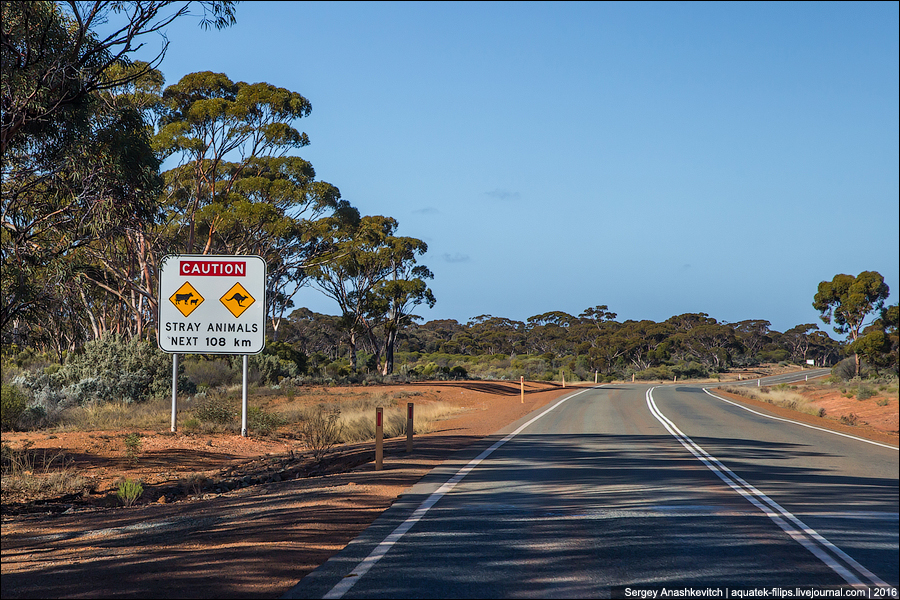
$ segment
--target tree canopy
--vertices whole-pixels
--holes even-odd
[[[879,273],[872,271],[864,271],[857,276],[838,274],[830,281],[822,281],[814,298],[813,307],[820,312],[820,319],[827,324],[833,324],[835,332],[848,335],[853,343],[857,342],[866,320],[871,313],[881,311],[890,293],[889,288]],[[856,360],[856,371],[859,376],[859,354],[855,352]]]

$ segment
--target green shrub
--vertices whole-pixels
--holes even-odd
[[[221,425],[231,425],[236,418],[237,414],[230,401],[224,396],[218,394],[214,394],[202,399],[198,405],[192,410],[193,416],[201,422],[210,424]]]
[[[654,367],[641,371],[635,373],[635,379],[642,381],[659,379],[660,380],[672,380],[675,376],[673,370],[666,366],[661,366],[657,367]]]
[[[142,441],[140,435],[136,433],[131,433],[124,437],[124,444],[126,448],[126,457],[131,461],[136,463],[138,454],[140,453]]]
[[[671,368],[672,372],[680,378],[678,379],[697,378],[705,378],[709,376],[707,369],[702,365],[694,361],[689,361],[680,363]]]
[[[307,358],[304,353],[293,348],[290,344],[279,341],[267,341],[263,354],[275,356],[280,360],[293,364],[296,370],[296,374],[305,374],[307,366]],[[360,363],[365,364],[368,359],[361,351],[357,353],[358,358],[362,354]]]
[[[59,368],[50,368],[18,374],[14,382],[25,390],[29,397],[29,406],[38,409],[43,419],[54,421],[63,409],[95,403],[116,402],[132,403],[141,402],[154,397],[165,397],[171,391],[171,357],[159,350],[153,344],[135,339],[128,341],[120,335],[108,335],[101,339],[87,343],[81,354],[69,356],[66,364]],[[179,391],[187,394],[195,392],[195,386],[182,375],[178,381]]]
[[[125,478],[120,480],[118,485],[117,496],[125,506],[132,506],[140,497],[143,493],[143,488],[142,484],[139,480],[135,481],[130,479]]]
[[[858,400],[865,400],[870,398],[875,395],[875,391],[871,387],[864,385],[860,385],[857,389],[856,396]]]
[[[67,395],[78,405],[90,400],[137,402],[153,397],[163,397],[171,390],[172,368],[172,358],[158,349],[154,344],[137,339],[126,340],[123,336],[112,334],[85,344],[83,353],[72,357],[55,375],[69,386],[75,386]],[[187,394],[193,391],[187,380],[182,377],[179,382],[179,388]]]
[[[285,420],[278,415],[267,412],[259,407],[249,407],[247,413],[248,427],[251,432],[261,435],[269,435],[275,432],[277,428],[285,423]]]
[[[256,354],[248,357],[248,382],[263,385],[278,384],[283,378],[293,378],[302,374],[296,363],[288,360],[284,360],[273,354]],[[243,357],[239,355],[231,355],[229,359],[233,370],[237,373],[237,380],[242,379]],[[345,374],[350,374],[347,368]]]
[[[856,376],[856,369],[855,360],[852,356],[841,361],[832,368],[832,375],[839,377],[842,381],[848,381]]]
[[[24,392],[14,385],[3,384],[0,387],[0,421],[2,421],[2,431],[8,431],[13,429],[26,409],[27,402],[27,398]]]
[[[241,381],[241,373],[240,369],[235,370],[227,359],[219,358],[210,360],[200,357],[191,357],[184,361],[183,365],[185,376],[200,389],[216,388],[229,385]]]
[[[463,367],[458,365],[451,368],[449,374],[452,378],[457,379],[466,379],[468,376],[467,370]]]

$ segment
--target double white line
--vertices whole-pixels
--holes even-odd
[[[864,579],[877,586],[887,586],[886,583],[773,500],[734,473],[685,434],[659,410],[653,399],[652,392],[655,388],[649,388],[646,394],[647,405],[654,416],[681,444],[731,488],[750,502],[781,527],[784,531],[818,558],[853,587],[862,588],[868,587]]]

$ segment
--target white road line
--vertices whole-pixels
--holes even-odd
[[[597,389],[592,387],[580,391],[563,398],[497,442],[477,456],[433,493],[399,526],[381,542],[377,545],[373,551],[322,598],[329,599],[340,599],[354,586],[356,582],[372,568],[409,530],[418,521],[446,494],[450,492],[460,481],[480,463],[497,449],[515,437],[525,429],[570,399],[592,389]]]
[[[887,584],[840,549],[766,495],[738,476],[717,459],[706,451],[685,434],[659,410],[652,398],[653,387],[646,392],[647,405],[654,416],[680,443],[730,487],[758,508],[778,525],[789,535],[839,575],[853,587],[862,588],[867,586],[856,575],[861,575],[875,585],[886,586]],[[844,561],[845,565],[840,562],[838,558]]]
[[[712,393],[706,388],[702,388],[705,393],[715,398],[760,416],[771,419],[790,423],[804,427],[821,431],[831,434],[841,436],[870,444],[894,450],[900,450],[900,448],[851,435],[826,429],[796,421],[784,418],[777,417],[754,410],[738,403],[716,395]]]

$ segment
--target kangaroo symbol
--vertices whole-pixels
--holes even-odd
[[[238,306],[243,308],[243,302],[249,298],[248,296],[244,296],[237,292],[230,298],[226,299],[226,301],[231,301],[233,300],[237,302]]]

